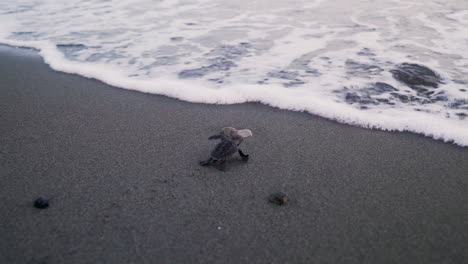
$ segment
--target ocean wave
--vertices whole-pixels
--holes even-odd
[[[78,1],[52,1],[38,2],[30,0],[17,5],[9,3],[0,3],[0,43],[37,49],[44,59],[53,69],[97,79],[114,86],[144,92],[164,95],[191,102],[221,104],[259,102],[284,109],[308,112],[344,123],[382,130],[410,131],[468,147],[468,54],[463,52],[468,40],[468,3],[453,0],[443,4],[433,1],[305,1],[283,1],[277,4],[262,0],[230,2],[205,0],[169,1],[126,0],[115,3],[100,0]]]

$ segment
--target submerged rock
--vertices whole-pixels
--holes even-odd
[[[367,104],[377,104],[379,103],[375,101],[368,95],[361,95],[361,96],[354,92],[350,92],[352,93],[346,93],[345,96],[345,101],[350,104],[357,103],[366,105]]]
[[[380,82],[376,82],[374,86],[368,89],[371,91],[375,92],[375,94],[383,94],[383,93],[396,91],[399,90],[390,85],[386,83]]]
[[[402,63],[403,64],[396,65],[396,67],[390,71],[395,79],[406,84],[413,89],[419,92],[425,92],[428,90],[425,88],[420,87],[422,86],[430,87],[434,88],[438,88],[438,85],[442,83],[441,77],[435,72],[427,67],[418,64]]]
[[[468,110],[468,100],[464,99],[456,99],[452,101],[448,104],[448,107],[451,109],[459,109]]]
[[[226,71],[233,67],[237,67],[237,66],[234,62],[227,60],[224,58],[216,58],[211,60],[212,64],[208,66],[200,67],[202,68],[184,70],[179,73],[178,76],[180,79],[195,78],[199,78],[213,72]]]
[[[363,48],[359,53],[358,51],[357,55],[362,56],[368,56],[370,57],[375,56],[375,52],[374,54],[369,48]]]
[[[243,42],[236,45],[222,45],[218,46],[212,50],[208,53],[208,56],[213,57],[211,56],[225,58],[231,60],[236,60],[246,56],[250,54],[253,47],[254,46],[249,43]]]
[[[422,102],[422,100],[421,99],[411,95],[407,95],[398,93],[391,93],[391,95],[395,98],[399,100],[403,103],[414,102]]]
[[[345,63],[346,68],[349,75],[358,76],[366,78],[367,78],[371,77],[369,76],[378,75],[385,70],[377,66],[369,64],[363,63],[348,59]]]
[[[370,83],[368,87],[360,88],[345,88],[342,90],[336,92],[342,92],[344,95],[344,99],[348,104],[352,104],[357,103],[363,105],[368,105],[370,104],[377,105],[381,103],[394,104],[388,100],[375,97],[376,96],[397,91],[397,89],[390,85],[382,82]]]
[[[171,37],[170,40],[175,42],[179,42],[184,40],[184,38],[182,37]]]
[[[276,204],[281,206],[282,205],[286,205],[289,201],[289,199],[287,195],[281,192],[277,192],[279,193],[274,193],[269,196],[268,201],[271,203]]]
[[[291,87],[298,86],[304,84],[305,84],[305,82],[300,80],[296,80],[288,83],[283,84],[284,87]]]
[[[34,207],[40,209],[45,209],[49,207],[49,203],[48,200],[43,199],[45,198],[40,197],[38,198],[34,201]]]
[[[448,101],[448,97],[443,90],[438,90],[439,85],[444,83],[441,77],[434,71],[422,65],[406,63],[403,63],[395,66],[390,71],[395,79],[405,84],[417,93],[412,92],[408,89],[398,89],[389,84],[382,82],[369,83],[364,87],[344,87],[343,89],[334,91],[342,94],[342,98],[346,103],[355,105],[361,109],[367,109],[373,105],[387,104],[388,105],[394,105],[400,102],[404,104],[428,104]],[[362,70],[369,71],[368,74],[381,71],[371,66],[362,64],[348,59],[346,63],[347,68],[353,70]],[[450,104],[453,106],[453,102]]]
[[[268,75],[269,77],[274,78],[290,80],[295,80],[299,74],[298,73],[293,71],[281,70],[282,71],[269,72]]]

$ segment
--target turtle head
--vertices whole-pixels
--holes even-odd
[[[253,136],[251,130],[247,129],[238,130],[232,127],[224,127],[221,132],[220,134],[227,137],[232,137],[239,136],[243,138]]]
[[[220,134],[227,137],[233,137],[233,136],[237,135],[237,129],[236,129],[232,127],[224,127],[221,132]]]
[[[238,129],[237,134],[243,138],[249,137],[254,135],[253,134],[251,130],[247,129],[241,129],[243,130],[239,130]]]

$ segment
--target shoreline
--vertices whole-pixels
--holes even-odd
[[[111,87],[97,80],[54,71],[38,55],[22,56],[1,48],[0,53],[0,147],[2,216],[0,250],[0,263],[152,263],[309,263],[459,263],[468,257],[464,248],[468,241],[465,222],[468,210],[467,186],[468,152],[466,148],[408,132],[391,132],[350,126],[306,113],[282,110],[257,103],[230,105],[213,105],[185,102],[168,97]],[[206,158],[215,143],[206,139],[224,126],[252,129],[254,136],[245,140],[241,148],[252,158],[247,164],[234,159],[225,173],[198,166],[198,161]],[[268,203],[267,197],[278,190],[287,193],[291,203],[282,207]],[[49,209],[39,210],[32,207],[32,201],[39,195],[52,200]]]
[[[167,79],[149,80],[133,80],[120,77],[120,71],[106,68],[102,65],[83,67],[83,63],[65,60],[60,52],[54,48],[46,45],[21,46],[26,44],[13,40],[10,44],[19,46],[12,46],[8,44],[0,44],[0,46],[16,48],[20,54],[20,49],[24,49],[38,53],[50,68],[58,72],[77,75],[84,78],[95,80],[104,84],[117,88],[150,94],[164,96],[185,102],[199,104],[230,105],[254,103],[258,103],[266,106],[294,112],[302,112],[343,124],[368,129],[374,129],[393,132],[408,132],[420,135],[446,143],[453,144],[463,147],[468,147],[467,129],[460,125],[453,127],[452,120],[430,116],[425,116],[420,113],[406,113],[404,118],[396,119],[391,115],[375,115],[342,105],[329,102],[325,104],[320,100],[315,100],[313,96],[308,99],[314,99],[303,106],[298,98],[284,97],[278,95],[286,90],[277,87],[273,90],[256,87],[262,91],[273,95],[262,98],[248,92],[252,87],[248,86],[239,86],[233,90],[211,89],[196,80],[191,81],[190,85],[200,92],[194,93],[184,88],[182,84],[176,80]],[[393,109],[393,114],[398,114],[398,109]],[[427,122],[433,125],[427,127]],[[447,128],[441,130],[441,125]],[[420,127],[426,127],[422,131]],[[354,114],[343,114],[350,112]]]

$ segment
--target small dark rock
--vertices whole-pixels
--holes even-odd
[[[387,92],[397,91],[397,89],[390,85],[386,83],[380,82],[376,82],[374,86],[374,87],[378,92],[379,90],[379,94]]]
[[[309,74],[314,74],[318,75],[319,73],[319,71],[315,69],[311,69],[304,71]]]
[[[427,86],[437,88],[440,83],[442,83],[441,77],[436,73],[427,67],[417,64],[403,63],[398,65],[390,71],[395,79],[406,84],[413,89],[418,88],[418,86]]]
[[[362,56],[375,56],[375,53],[371,52],[372,51],[368,48],[364,48],[359,52],[358,51],[357,55]]]
[[[268,76],[274,78],[284,79],[289,80],[295,80],[299,73],[292,71],[280,70],[282,71],[270,72],[269,71]]]
[[[38,198],[34,201],[34,207],[40,209],[45,209],[49,207],[49,203],[48,200],[43,199],[45,198],[40,197]]]
[[[364,77],[368,77],[371,75],[376,75],[380,74],[383,70],[383,69],[377,66],[364,63],[356,62],[358,61],[350,60],[348,59],[345,63],[345,65],[347,69],[347,73],[351,75],[356,75]]]
[[[289,199],[287,195],[281,192],[277,192],[279,193],[274,193],[269,196],[268,201],[271,203],[278,205],[286,205],[289,201]]]
[[[448,104],[448,107],[452,109],[468,109],[465,105],[468,105],[468,100],[462,99],[456,99],[454,100]]]
[[[423,96],[428,94],[429,92],[430,91],[426,88],[421,86],[412,86],[411,88],[414,90],[419,94]]]
[[[303,81],[294,81],[292,82],[291,82],[283,84],[284,87],[291,87],[298,86],[306,83]]]
[[[410,95],[410,96],[405,95],[397,93],[390,93],[392,96],[398,99],[402,102],[404,103],[413,102],[418,102],[419,100],[418,98]]]
[[[361,96],[355,93],[346,93],[345,96],[345,101],[350,104],[356,103],[363,104],[371,104],[375,105],[379,104],[378,102],[373,100],[369,95]]]
[[[461,113],[456,113],[457,116],[462,120],[464,120],[467,116],[468,118],[468,115],[466,113],[460,112]]]
[[[388,104],[391,102],[387,99],[377,99],[377,101],[383,103]]]
[[[182,37],[171,37],[170,40],[172,41],[179,42],[184,40],[184,38]]]
[[[355,93],[346,93],[345,96],[346,103],[347,102],[351,104],[357,102],[359,102],[360,98],[360,96],[359,96]]]
[[[237,45],[222,45],[218,46],[212,50],[208,53],[208,56],[213,57],[219,57],[224,59],[233,60],[239,59],[246,56],[250,54],[250,49],[254,48],[251,44],[243,42],[243,44],[241,43]]]
[[[237,66],[234,62],[227,60],[224,58],[216,58],[211,60],[212,64],[208,66],[204,66],[200,68],[194,69],[189,69],[181,71],[177,76],[181,79],[195,78],[199,78],[213,72],[226,71],[233,67],[237,67]]]
[[[431,99],[432,102],[445,101],[449,100],[448,99],[446,96],[442,95],[438,95],[432,98]]]

